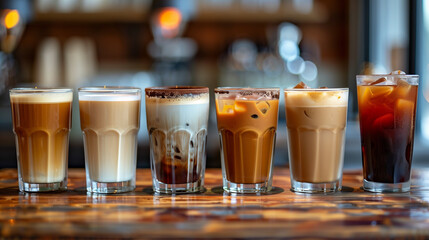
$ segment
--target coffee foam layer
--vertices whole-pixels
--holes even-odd
[[[209,94],[197,94],[199,95],[187,96],[183,96],[174,98],[170,98],[152,97],[146,96],[146,104],[166,104],[175,105],[196,104],[201,104],[208,103],[209,101]]]
[[[96,93],[98,94],[90,93],[84,93],[80,92],[79,95],[79,101],[138,101],[142,98],[140,97],[142,96],[134,94],[130,94],[110,93],[112,94],[106,93]]]
[[[297,107],[331,107],[348,106],[348,91],[313,91],[309,90],[307,91],[285,91],[285,96],[286,106]]]
[[[11,101],[11,102],[28,103],[52,103],[67,102],[71,102],[73,97],[73,93],[71,92],[68,92],[64,93],[11,93],[10,97]]]

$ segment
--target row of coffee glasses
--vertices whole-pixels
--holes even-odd
[[[361,133],[364,189],[373,192],[409,192],[418,82],[418,76],[395,72],[388,75],[357,75],[357,87]],[[150,141],[150,159],[154,192],[169,194],[201,192],[204,188],[204,180],[209,103],[209,89],[205,87],[146,87],[145,96],[147,123]],[[294,89],[284,89],[291,183],[291,191],[309,193],[341,191],[342,186],[342,175],[348,100],[348,88],[309,88],[300,82]],[[228,193],[264,193],[272,190],[273,161],[278,115],[280,88],[236,88],[222,87],[215,90],[217,124],[220,138],[223,188]],[[97,193],[116,193],[134,191],[136,183],[137,134],[140,124],[141,89],[129,87],[86,87],[79,89],[79,107],[81,126],[84,139],[87,191]],[[16,88],[10,90],[14,131],[16,136],[19,183],[20,191],[37,192],[63,190],[67,189],[67,162],[69,133],[71,126],[72,89],[60,89]]]

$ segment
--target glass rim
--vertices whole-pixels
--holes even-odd
[[[227,90],[226,91],[236,92],[247,91],[263,92],[264,91],[280,91],[280,87],[273,87],[261,88],[243,87],[218,87],[214,89],[214,92],[217,93]]]
[[[141,88],[128,86],[93,86],[91,87],[84,87],[78,88],[78,92],[81,93],[137,93],[141,92]]]
[[[42,93],[68,93],[73,92],[73,89],[71,88],[37,88],[23,87],[21,88],[15,88],[9,89],[9,93],[23,94]]]
[[[355,76],[358,78],[359,77],[389,77],[398,77],[417,78],[415,77],[419,78],[419,75],[415,74],[360,74]]]
[[[317,92],[321,92],[342,91],[349,91],[349,88],[305,88],[291,88],[289,89],[284,89],[284,92],[290,91],[305,92],[311,92],[309,91]]]
[[[367,85],[374,86],[375,86],[397,85],[397,80],[405,81],[411,85],[419,85],[420,77],[419,75],[394,74],[376,74],[374,75],[356,75],[356,82],[358,86],[369,86]],[[385,81],[383,81],[377,82],[382,79],[383,79],[384,77]]]

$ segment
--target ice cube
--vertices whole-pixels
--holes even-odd
[[[166,135],[162,130],[156,129],[151,129],[150,134],[151,138],[151,142],[150,142],[153,155],[155,162],[161,162],[164,158],[165,160],[166,148]]]
[[[358,86],[357,90],[358,92],[358,99],[359,105],[367,104],[372,95],[371,90],[370,91],[369,86]]]
[[[411,126],[414,122],[414,103],[411,101],[403,99],[398,99],[395,104],[394,112],[395,116],[395,127],[398,128],[403,128]]]
[[[171,147],[170,152],[175,162],[182,162],[184,163],[188,161],[188,154],[191,140],[191,134],[186,130],[180,130],[180,129],[171,133],[171,136],[169,136]]]
[[[219,112],[224,113],[233,113],[233,110],[235,102],[234,100],[227,99],[229,100],[218,100],[218,104]]]
[[[407,81],[402,79],[398,79],[397,81],[397,85],[400,86],[410,88],[411,86]]]
[[[394,71],[393,71],[389,74],[392,75],[405,75],[406,73],[400,70],[396,70]]]
[[[393,100],[401,98],[407,98],[411,89],[411,86],[407,81],[400,79],[397,80],[397,85],[394,89],[389,97],[389,99],[393,101]]]
[[[271,99],[271,95],[265,94],[261,95],[263,96],[258,96],[256,100],[257,101],[264,101],[268,99]]]
[[[253,93],[249,91],[243,90],[242,93],[241,91],[239,95],[238,93],[235,99],[236,100],[241,100],[245,101],[250,100],[253,98]]]
[[[238,101],[235,101],[234,107],[234,111],[237,112],[243,112],[247,111],[246,104],[247,101],[242,101],[236,100]]]
[[[260,102],[256,102],[256,106],[261,113],[266,114],[269,109],[270,109],[270,105],[268,101],[258,101]]]
[[[379,117],[374,121],[372,127],[373,125],[374,130],[389,129],[393,129],[394,125],[394,117],[392,113],[389,113]]]
[[[382,77],[373,82],[368,85],[377,85],[381,83],[385,82],[388,80],[384,77]]]
[[[370,86],[369,88],[372,95],[371,96],[372,99],[377,98],[384,97],[390,94],[394,89],[394,87],[392,86]]]
[[[303,82],[301,81],[296,85],[295,84],[294,89],[307,89],[310,87]]]
[[[308,92],[308,94],[311,98],[313,101],[317,102],[325,96],[326,96],[326,93],[324,92],[319,92],[313,91],[315,92]]]

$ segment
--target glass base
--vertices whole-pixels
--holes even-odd
[[[67,182],[65,181],[58,182],[52,183],[27,183],[19,181],[19,190],[22,192],[46,192],[59,191],[63,191],[67,190]]]
[[[342,179],[331,182],[317,183],[301,182],[291,179],[291,191],[295,192],[306,193],[327,193],[341,191],[342,186],[341,181],[341,180]]]
[[[364,180],[363,185],[363,189],[366,191],[378,193],[391,192],[409,192],[410,190],[410,181],[401,183],[382,183],[369,181],[365,179]]]
[[[120,193],[133,191],[135,188],[135,180],[131,180],[118,182],[98,182],[90,180],[87,180],[87,190],[88,192],[97,193]]]
[[[272,187],[270,183],[269,182],[257,183],[245,183],[247,184],[235,183],[231,182],[226,179],[224,179],[223,184],[223,188],[226,192],[233,193],[265,193],[271,191]]]
[[[157,193],[169,194],[192,193],[196,193],[201,192],[204,190],[203,185],[203,181],[199,180],[195,182],[191,183],[175,184],[169,184],[163,183],[157,180],[158,179],[153,179],[153,191]]]

